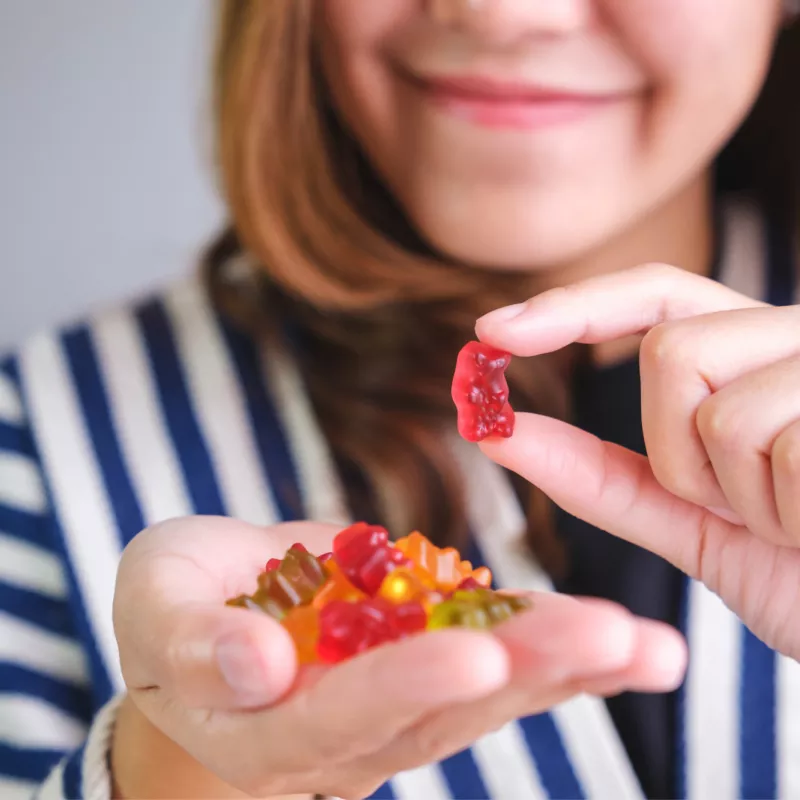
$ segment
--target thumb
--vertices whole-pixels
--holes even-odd
[[[126,676],[151,676],[137,688],[157,685],[188,707],[225,710],[265,707],[279,700],[292,686],[298,670],[295,647],[287,631],[271,617],[244,609],[211,607],[198,603],[175,607],[151,634],[149,646],[136,648]]]
[[[114,620],[123,675],[130,692],[136,693],[161,691],[187,707],[227,710],[268,706],[289,690],[296,676],[297,666],[295,647],[287,631],[270,616],[224,605],[226,594],[218,580],[189,559],[174,557],[141,557],[128,559],[124,556],[120,568],[114,605]]]
[[[539,488],[564,510],[592,525],[656,553],[693,577],[699,577],[701,555],[704,549],[721,545],[723,538],[728,547],[745,546],[748,538],[742,529],[721,519],[707,510],[674,496],[658,483],[646,458],[616,445],[604,442],[594,436],[564,422],[532,414],[518,414],[514,436],[505,440],[487,439],[480,445],[482,451],[497,463],[515,472]]]

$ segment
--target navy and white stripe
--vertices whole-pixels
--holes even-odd
[[[90,689],[90,678],[85,651],[78,639],[63,558],[57,546],[51,507],[28,424],[15,363],[8,361],[0,364],[0,796],[12,800],[30,797],[45,775],[58,763],[63,753],[78,745],[84,738],[94,710]]]
[[[38,784],[40,798],[109,798],[106,756],[121,680],[111,622],[114,573],[122,548],[140,528],[175,516],[223,513],[262,525],[300,517],[346,523],[350,516],[333,462],[293,366],[277,352],[261,359],[253,343],[223,324],[197,282],[190,282],[140,307],[109,314],[59,336],[39,337],[0,370],[0,797],[28,797]],[[688,798],[800,797],[800,665],[764,649],[712,593],[695,583],[687,586],[687,632],[694,654],[683,700],[684,792]],[[543,714],[510,724],[449,760],[396,775],[375,797],[436,800],[455,798],[641,798],[641,789],[603,701],[583,696]],[[477,549],[501,585],[549,591],[548,577],[517,549],[523,514],[503,472],[458,440],[453,443],[473,490],[468,511]],[[756,218],[737,206],[722,279],[742,292],[773,298],[788,286],[786,271],[765,279],[752,267],[769,247]],[[740,722],[752,727],[753,737],[743,735]]]

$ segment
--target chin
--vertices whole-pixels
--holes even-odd
[[[629,220],[631,208],[623,201],[624,192],[609,192],[607,186],[593,190],[591,182],[585,181],[579,185],[551,186],[546,190],[531,190],[531,186],[522,186],[517,190],[482,191],[479,187],[460,186],[458,191],[436,191],[438,187],[428,184],[424,189],[404,198],[407,212],[419,231],[435,250],[461,263],[480,267],[529,272],[552,269],[582,259],[620,232]]]
[[[493,205],[484,209],[473,209],[468,213],[430,216],[420,215],[415,219],[420,232],[437,251],[456,261],[472,266],[502,270],[526,272],[546,271],[581,259],[608,239],[613,227],[613,220],[598,216],[597,207],[587,208],[585,201],[565,206],[555,203],[516,205],[509,207]]]

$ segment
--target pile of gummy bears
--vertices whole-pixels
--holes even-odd
[[[439,549],[417,531],[392,544],[385,528],[359,522],[338,533],[333,542],[333,552],[316,557],[301,544],[294,544],[281,559],[271,559],[259,577],[256,593],[228,600],[229,605],[260,610],[281,621],[296,643],[299,663],[338,663],[370,648],[423,631],[455,626],[487,628],[530,606],[526,598],[500,594],[490,589],[491,574],[485,566],[475,569],[453,548]]]

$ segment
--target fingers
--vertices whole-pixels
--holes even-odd
[[[636,620],[625,609],[610,603],[586,603],[564,595],[553,593],[534,595],[534,608],[513,618],[496,629],[495,635],[507,648],[515,665],[536,676],[537,683],[567,681],[581,677],[616,671],[630,662],[636,645]]]
[[[702,432],[698,428],[704,418],[699,412],[702,405],[716,406],[715,393],[753,371],[800,352],[800,340],[792,334],[800,321],[797,310],[792,308],[758,308],[698,317],[657,327],[645,337],[640,352],[642,395],[642,425],[650,463],[659,482],[673,493],[704,507],[730,508],[735,496],[725,493],[712,466]]]
[[[774,475],[769,455],[775,438],[797,417],[794,368],[769,365],[794,359],[800,351],[798,307],[774,308],[746,299],[714,282],[659,265],[649,265],[623,273],[595,278],[533,298],[511,319],[509,309],[501,309],[480,319],[476,328],[481,339],[521,355],[546,352],[576,341],[595,343],[646,331],[640,354],[642,389],[642,425],[652,474],[671,494],[713,511],[730,522],[747,525],[754,533],[778,544],[797,542],[793,520],[791,533],[785,528],[776,500],[780,484],[784,516],[794,519],[792,492],[783,477]],[[745,377],[763,370],[761,374],[735,388]]]
[[[665,624],[648,620],[640,620],[635,651],[630,663],[620,671],[609,675],[579,681],[575,688],[584,693],[604,697],[611,696],[626,691],[663,693],[675,690],[681,683],[685,674],[688,658],[688,653],[685,641],[678,631]]]
[[[782,526],[796,544],[800,542],[800,419],[791,424],[780,433],[773,444],[771,458],[773,485],[778,515]]]
[[[744,548],[752,537],[743,529],[717,518],[709,512],[672,495],[657,482],[645,458],[617,446],[606,443],[587,433],[560,421],[536,415],[518,414],[514,437],[501,440],[487,439],[479,445],[483,452],[499,464],[516,472],[539,488],[566,511],[601,529],[646,548],[668,560],[683,571],[700,579],[704,556],[724,548]]]
[[[513,669],[511,684],[491,696],[437,711],[404,733],[380,755],[380,763],[387,773],[402,771],[420,763],[443,759],[465,748],[472,742],[515,719],[541,712],[593,686],[664,691],[674,688],[682,678],[686,660],[685,647],[681,635],[667,626],[635,618],[620,606],[604,601],[584,601],[554,594],[535,596],[535,608],[498,626],[494,632],[511,654]]]
[[[646,332],[662,323],[725,310],[764,306],[710,280],[667,265],[651,264],[613,274],[592,278],[573,285],[544,292],[518,307],[499,309],[484,316],[476,323],[476,333],[481,340],[519,356],[530,356],[554,351],[575,342],[591,344]]]
[[[785,448],[791,441],[791,433],[775,452],[775,447],[782,431],[800,420],[800,358],[796,357],[773,363],[728,384],[704,401],[697,410],[696,425],[703,448],[707,452],[715,475],[730,505],[751,531],[767,540],[783,545],[800,543],[800,531],[794,518],[793,507],[800,492],[800,483],[795,483],[793,491],[786,473]],[[779,489],[786,519],[782,518],[777,502]]]
[[[492,694],[508,683],[511,667],[506,650],[490,634],[476,631],[453,629],[428,633],[373,650],[326,671],[314,685],[293,695],[265,718],[274,757],[289,770],[300,770],[312,763],[335,765],[381,749],[422,717],[446,705],[471,701]],[[289,725],[305,743],[302,749],[296,748],[297,737],[283,738],[280,732]]]

